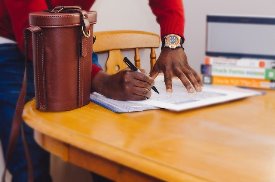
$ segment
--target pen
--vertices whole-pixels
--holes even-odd
[[[136,66],[132,64],[130,60],[126,57],[125,56],[123,60],[129,68],[133,71],[136,71],[141,72]],[[152,88],[155,92],[159,94],[159,93],[155,86],[152,87]]]

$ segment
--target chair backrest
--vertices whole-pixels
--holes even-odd
[[[144,49],[146,48],[151,49],[150,56],[150,64],[152,68],[155,63],[156,59],[156,55],[155,48],[158,48],[160,44],[160,38],[157,34],[149,32],[142,31],[124,30],[119,30],[117,31],[109,31],[95,32],[96,40],[93,48],[95,53],[99,53],[108,52],[108,58],[105,65],[106,67],[106,72],[109,74],[114,74],[118,72],[123,69],[127,68],[127,65],[123,61],[124,56],[123,55],[122,50],[128,50],[133,49],[135,54],[134,59],[136,67],[140,68],[140,58],[139,49]]]

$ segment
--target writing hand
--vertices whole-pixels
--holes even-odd
[[[184,49],[180,48],[174,49],[167,48],[163,48],[158,59],[155,64],[150,74],[151,77],[154,78],[160,73],[163,72],[164,74],[164,79],[166,87],[167,92],[172,92],[172,79],[174,76],[178,77],[186,88],[188,92],[201,91],[202,82],[200,78],[196,72],[190,67],[188,63],[186,53],[185,55]]]
[[[102,71],[98,73],[97,73],[92,82],[92,89],[97,92],[107,97],[118,100],[144,100],[151,97],[151,88],[153,85],[153,79],[149,77],[142,73],[128,70],[124,70],[112,75],[108,75]]]

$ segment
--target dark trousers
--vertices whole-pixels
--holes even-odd
[[[8,142],[9,137],[11,129],[11,124],[17,100],[20,90],[22,82],[24,69],[24,58],[18,49],[16,44],[0,44],[0,137],[2,144],[3,150],[5,155],[7,150]],[[34,172],[34,177],[35,181],[40,182],[50,182],[51,178],[49,174],[49,154],[39,147],[36,143],[33,138],[33,130],[24,124],[24,128],[27,142],[30,150],[33,164]],[[25,159],[23,145],[21,135],[18,139],[14,153],[12,159],[8,165],[8,169],[11,173],[13,177],[12,180],[14,182],[27,182],[27,164]],[[28,87],[27,96],[27,100],[31,100],[34,96],[34,92],[33,71],[32,64],[33,63],[29,62]]]

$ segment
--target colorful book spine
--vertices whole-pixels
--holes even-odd
[[[275,89],[275,82],[273,81],[266,80],[262,79],[241,78],[233,77],[212,76],[203,75],[203,82],[206,84],[226,85],[230,85],[237,86],[254,88],[273,89]]]
[[[227,66],[240,67],[259,68],[268,68],[270,69],[275,68],[275,60],[267,59],[260,59],[242,58],[238,58],[240,59],[235,58],[217,57],[207,57],[209,56],[205,57],[204,64],[216,66]]]
[[[259,79],[275,80],[275,69],[258,68],[238,67],[233,66],[213,65],[207,65],[205,64],[201,66],[201,73],[204,75],[220,76],[227,77],[248,78]]]

